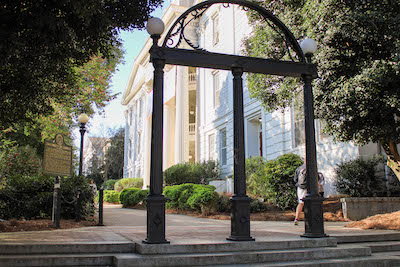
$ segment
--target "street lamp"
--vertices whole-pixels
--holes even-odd
[[[84,135],[86,131],[86,130],[85,126],[88,121],[89,118],[88,117],[85,113],[83,113],[78,116],[78,120],[80,124],[81,142],[80,149],[80,153],[79,170],[79,176],[83,175],[82,174],[83,153]]]
[[[304,199],[305,207],[304,205],[305,223],[305,233],[301,236],[306,237],[324,237],[328,236],[324,232],[324,226],[322,202],[325,199],[318,194],[318,179],[317,160],[315,135],[314,112],[312,85],[313,75],[304,75],[302,76],[304,83],[304,109],[305,133],[306,143],[305,141],[306,161],[307,187],[307,194]],[[313,39],[307,38],[301,42],[300,46],[306,58],[307,63],[311,64],[311,59],[317,48],[317,44]]]
[[[311,63],[311,59],[313,55],[317,50],[317,44],[314,40],[310,38],[306,38],[301,42],[300,46],[303,52],[306,57],[307,61],[307,63]]]

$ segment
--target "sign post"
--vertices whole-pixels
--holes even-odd
[[[68,146],[64,143],[64,139],[61,134],[57,134],[54,140],[45,140],[45,144],[43,166],[43,173],[49,175],[56,176],[56,178],[54,186],[53,205],[52,221],[55,227],[59,229],[60,225],[61,201],[60,202],[61,195],[60,180],[60,176],[70,176],[72,173],[72,146]]]

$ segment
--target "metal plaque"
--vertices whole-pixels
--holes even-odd
[[[45,140],[45,144],[43,166],[43,173],[45,174],[57,176],[70,176],[72,173],[72,146],[68,146],[64,143],[64,139],[61,134],[57,134],[54,140],[51,141]]]

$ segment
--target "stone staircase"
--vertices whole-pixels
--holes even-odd
[[[129,242],[91,243],[11,245],[0,245],[0,266],[114,266],[118,267],[127,266],[360,266],[364,267],[373,266],[400,266],[400,235],[391,235],[374,237],[374,235],[358,237],[336,237],[315,239],[295,238],[282,240],[247,242],[227,242],[204,244],[169,244],[153,245]]]

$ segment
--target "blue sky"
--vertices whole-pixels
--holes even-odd
[[[127,84],[134,60],[141,50],[144,45],[146,40],[149,36],[149,35],[145,29],[143,30],[136,30],[129,32],[121,32],[120,37],[122,39],[123,45],[125,51],[123,63],[120,64],[117,71],[112,78],[111,89],[114,93],[120,93],[118,97],[107,106],[103,115],[96,115],[91,119],[87,125],[87,132],[85,136],[98,137],[108,137],[110,133],[109,129],[117,129],[124,126],[124,117],[123,112],[125,107],[121,105],[121,100]],[[157,17],[161,17],[163,10],[170,4],[171,0],[165,0],[162,8],[159,8],[152,13],[152,16]],[[76,128],[75,135],[76,137],[75,144],[78,148],[80,140],[80,135]]]

